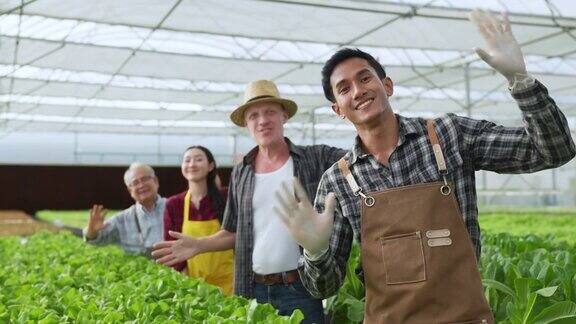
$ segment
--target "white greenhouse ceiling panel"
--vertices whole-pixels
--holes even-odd
[[[67,97],[90,98],[99,91],[100,87],[96,85],[72,83],[54,82],[42,82],[43,85],[35,90],[27,93],[26,94],[38,96],[46,96]]]
[[[34,65],[41,67],[60,68],[72,70],[89,71],[109,73],[114,73],[131,54],[131,50],[113,48],[89,46],[85,45],[68,44],[56,52],[35,61]]]
[[[118,133],[140,137],[162,135],[218,138],[227,150],[220,155],[232,157],[234,149],[249,147],[249,133],[229,122],[229,113],[242,102],[246,83],[260,79],[271,79],[277,83],[283,96],[295,100],[300,112],[286,124],[287,134],[304,143],[353,139],[355,131],[349,123],[336,118],[323,94],[320,72],[325,61],[341,46],[359,47],[377,58],[394,82],[393,110],[405,115],[430,117],[452,112],[467,116],[467,99],[471,104],[470,116],[518,124],[521,115],[507,90],[506,81],[477,57],[471,47],[484,45],[481,37],[466,17],[467,12],[476,7],[497,11],[509,10],[513,31],[523,48],[529,71],[546,85],[572,124],[576,125],[576,5],[570,1],[550,0],[521,1],[425,0],[362,1],[344,0],[237,0],[233,1],[213,0],[32,0],[24,2],[7,0],[0,3],[0,145],[18,134],[38,133],[76,136]]]
[[[68,0],[64,1],[60,0],[41,0],[36,1],[25,8],[26,13],[50,17],[67,18],[116,24],[140,25],[141,26],[153,27],[160,22],[163,16],[168,13],[173,6],[178,1],[170,0],[124,0],[120,1],[110,0],[92,0],[86,1]]]
[[[164,25],[167,28],[251,37],[308,41],[322,41],[330,43],[339,43],[357,37],[357,30],[368,30],[377,26],[387,18],[382,15],[364,11],[349,11],[321,6],[310,6],[270,1],[220,1],[216,0],[200,1],[185,0],[178,9],[166,21]]]
[[[16,38],[3,36],[0,39],[0,63],[7,64],[31,64],[46,55],[59,51],[62,46],[63,45],[59,43],[40,40],[26,39],[20,39],[16,47]]]
[[[214,102],[218,102],[231,95],[233,93],[221,92],[214,92],[186,91],[184,90],[180,91],[160,90],[156,89],[138,88],[107,87],[97,95],[96,98],[109,99],[123,99],[132,100],[155,101],[166,102],[185,103],[189,103],[201,105],[208,105]]]
[[[254,79],[273,78],[283,73],[288,70],[296,68],[299,65],[292,63],[283,63],[251,61],[225,59],[204,57],[188,56],[176,54],[162,54],[146,52],[140,52],[132,57],[120,73],[124,74],[160,78],[174,78],[190,80],[231,81],[244,83]]]

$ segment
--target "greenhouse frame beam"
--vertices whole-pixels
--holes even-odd
[[[400,7],[402,10],[381,10],[362,8],[339,6],[331,4],[324,4],[299,1],[257,0],[253,1],[257,1],[289,4],[294,5],[319,7],[335,9],[347,10],[395,15],[399,18],[405,18],[420,17],[440,19],[451,19],[463,21],[469,20],[463,14],[471,10],[465,9],[434,6],[422,6],[416,5],[385,2],[359,1],[360,2],[383,5]],[[235,37],[247,38],[255,40],[272,40],[292,42],[313,43],[317,43],[312,41],[294,38],[289,38],[275,37],[272,39],[260,37],[254,37],[241,34],[229,33],[218,33],[207,31],[163,27],[165,28],[153,28],[149,25],[129,23],[131,24],[124,24],[104,21],[96,19],[64,18],[56,16],[43,14],[30,13],[29,15],[58,20],[72,20],[80,22],[104,24],[111,26],[116,26],[140,28],[145,29],[158,29],[164,31],[183,33]],[[568,17],[563,17],[552,19],[549,16],[518,13],[511,13],[510,16],[512,22],[517,25],[555,28],[562,29],[562,32],[570,31],[576,29],[576,18]],[[450,12],[459,14],[459,17],[452,14],[430,14],[428,15],[420,13],[419,10],[429,10]],[[518,18],[533,19],[539,19],[552,22],[546,24],[540,23],[534,23],[513,19],[514,17]],[[357,38],[361,38],[370,33],[383,27],[382,25],[371,30],[362,32]],[[342,46],[341,42],[321,42],[328,46]],[[574,25],[564,25],[557,21],[560,20]],[[3,13],[4,15],[12,11]]]
[[[465,15],[475,8],[452,8],[448,7],[400,3],[381,1],[359,0],[354,2],[375,5],[399,7],[399,10],[389,10],[361,7],[356,7],[332,4],[328,4],[324,2],[310,2],[295,0],[253,0],[256,1],[274,3],[279,3],[330,9],[336,9],[361,12],[384,14],[398,15],[404,18],[419,17],[437,19],[447,19],[465,21],[469,20]],[[555,22],[549,15],[541,15],[513,12],[508,15],[514,24],[520,25],[542,27],[552,27],[574,29],[576,28],[576,18],[570,17],[557,17]],[[516,21],[512,18],[523,19],[540,19],[546,22],[551,21],[553,23],[540,23],[524,21]],[[563,25],[556,20],[561,20],[565,23],[573,23],[573,26],[569,26]],[[444,14],[432,12],[444,11]],[[423,13],[418,11],[429,11],[429,13]]]
[[[0,17],[7,14],[10,14],[15,11],[23,9],[30,4],[34,3],[35,2],[39,0],[30,0],[17,6],[0,13]]]

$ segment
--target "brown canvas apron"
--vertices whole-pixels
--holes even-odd
[[[428,120],[428,133],[443,182],[426,183],[389,189],[373,193],[364,194],[351,173],[347,162],[343,158],[337,163],[355,194],[361,197],[362,210],[361,221],[361,255],[366,287],[365,323],[383,323],[400,324],[421,323],[425,324],[442,323],[495,323],[484,295],[473,246],[466,229],[454,194],[446,178],[447,171],[441,148],[435,132],[433,122]]]

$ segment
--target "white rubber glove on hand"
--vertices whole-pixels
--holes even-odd
[[[278,215],[289,231],[296,242],[306,250],[310,254],[315,256],[328,248],[330,238],[333,228],[335,201],[334,193],[330,193],[326,196],[324,213],[321,214],[317,213],[308,199],[305,191],[297,178],[293,178],[294,192],[288,182],[282,183],[280,190],[275,193],[275,202],[274,211]]]
[[[523,55],[519,46],[511,31],[510,22],[506,13],[502,13],[503,22],[498,19],[491,13],[480,10],[474,10],[469,14],[469,18],[476,26],[486,43],[486,48],[482,49],[477,47],[473,48],[480,58],[497,71],[507,78],[510,84],[513,84],[515,75],[519,74],[524,75],[527,73]]]

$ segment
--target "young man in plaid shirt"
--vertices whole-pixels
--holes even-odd
[[[475,185],[475,171],[481,169],[504,173],[527,173],[563,165],[575,156],[576,150],[565,118],[547,92],[546,88],[527,73],[520,48],[513,36],[506,14],[502,22],[488,12],[474,11],[470,16],[486,42],[487,50],[475,49],[479,56],[509,81],[511,95],[518,102],[526,127],[503,127],[487,121],[476,120],[451,114],[431,120],[404,117],[393,112],[388,99],[393,93],[393,83],[379,63],[371,56],[359,50],[341,49],[328,60],[322,71],[324,92],[336,114],[351,121],[358,133],[356,143],[345,157],[326,171],[321,180],[313,209],[298,181],[294,181],[295,194],[287,185],[276,194],[276,208],[293,237],[305,249],[299,270],[303,283],[313,296],[325,298],[336,293],[344,280],[347,262],[353,240],[360,242],[366,294],[365,323],[493,323],[493,318],[484,296],[477,265],[480,249],[480,236]]]

